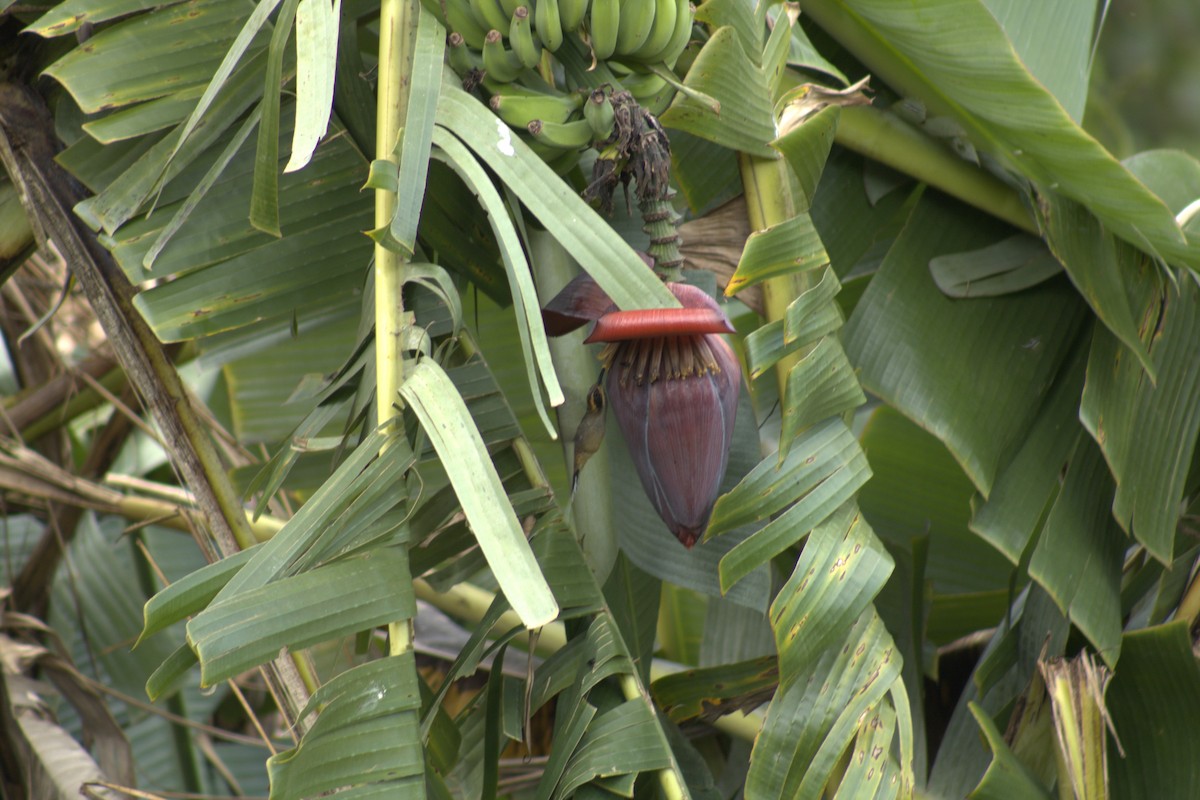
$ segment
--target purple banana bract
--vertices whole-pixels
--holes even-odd
[[[715,301],[700,289],[684,284],[666,284],[684,308],[620,311],[592,278],[582,275],[572,281],[542,309],[548,334],[561,335],[594,320],[596,324],[586,341],[608,343],[601,356],[607,372],[606,387],[608,402],[620,427],[646,493],[664,522],[685,547],[692,548],[705,530],[728,460],[741,377],[739,361],[720,334],[734,332],[731,323]]]

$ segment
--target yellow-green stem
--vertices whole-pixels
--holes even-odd
[[[395,148],[407,107],[408,88],[407,77],[411,72],[414,30],[417,16],[417,0],[382,0],[380,12],[380,36],[378,66],[376,145],[378,158],[395,161]],[[402,298],[405,258],[376,242],[374,250],[376,367],[377,387],[377,419],[382,425],[392,419],[403,377],[402,347],[405,317]],[[412,631],[410,621],[404,620],[389,626],[389,648],[394,656],[411,649]],[[395,193],[378,188],[375,193],[375,227],[380,228],[390,224],[396,203]]]
[[[739,162],[747,208],[748,220],[752,231],[760,231],[790,219],[796,212],[786,162],[782,159],[768,159],[740,153]],[[794,274],[768,280],[763,284],[764,312],[769,322],[783,319],[788,306],[806,286],[805,276]],[[779,360],[776,367],[780,399],[784,397],[789,371],[800,358],[799,354],[792,354]]]

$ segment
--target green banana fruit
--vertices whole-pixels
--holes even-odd
[[[607,60],[615,52],[620,22],[620,0],[591,0],[591,11],[589,21],[589,34],[592,48],[595,58],[599,61]]]
[[[469,3],[479,25],[485,32],[492,29],[506,31],[508,30],[510,15],[505,14],[497,0],[469,0]]]
[[[655,20],[654,16],[656,4],[662,0],[620,0],[620,15],[615,52],[619,55],[631,54],[641,48],[653,29]]]
[[[564,32],[576,32],[581,26],[589,9],[589,0],[558,0],[557,4],[561,23],[561,27]]]
[[[582,98],[578,93],[566,94],[552,94],[527,90],[521,91],[507,91],[511,89],[521,90],[520,84],[504,84],[501,91],[494,93],[489,101],[490,107],[503,121],[514,128],[527,129],[528,125],[535,120],[560,124],[567,122],[580,107]]]
[[[656,0],[660,2],[674,2],[675,9],[674,25],[670,36],[665,45],[658,51],[653,51],[648,47],[643,47],[635,57],[638,62],[649,64],[657,64],[662,63],[671,68],[685,48],[691,37],[694,13],[690,0]]]
[[[517,79],[523,69],[523,65],[515,55],[504,47],[503,38],[498,30],[491,29],[486,36],[482,50],[483,64],[488,77],[501,82],[511,82]]]
[[[507,16],[511,19],[517,8],[523,4],[523,0],[499,0],[499,4]]]
[[[677,92],[676,88],[666,81],[660,78],[661,84],[657,90],[634,95],[635,100],[647,111],[657,117],[669,107]]]
[[[557,0],[535,0],[535,22],[536,32],[544,47],[551,52],[557,51],[563,42],[563,29]]]
[[[609,95],[604,89],[595,89],[590,94],[584,105],[584,118],[591,127],[594,141],[603,141],[609,138],[612,134],[615,121],[615,111]]]
[[[582,119],[560,124],[538,120],[532,120],[526,128],[536,141],[554,148],[565,150],[576,150],[586,147],[592,142],[593,134],[591,126],[587,120]]]
[[[621,86],[632,94],[635,99],[652,96],[661,90],[663,86],[667,86],[667,81],[658,75],[648,72],[633,72],[628,75],[620,77]]]
[[[482,60],[478,52],[467,44],[462,34],[456,31],[450,34],[448,38],[448,50],[450,67],[461,77],[466,77],[473,70],[483,71]]]
[[[654,0],[655,7],[653,25],[648,35],[643,41],[640,47],[630,52],[630,57],[641,61],[647,56],[656,55],[665,51],[675,31],[678,9],[677,0]]]
[[[482,48],[486,34],[486,29],[479,24],[468,0],[445,0],[446,21],[448,29],[459,34],[471,48],[477,51]]]
[[[511,19],[509,30],[509,45],[524,68],[532,68],[540,62],[542,48],[534,39],[529,11],[526,6],[518,6],[515,10]]]

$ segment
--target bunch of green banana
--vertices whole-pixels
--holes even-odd
[[[684,51],[692,32],[694,9],[690,0],[422,0],[450,31],[448,61],[469,87],[482,87],[494,112],[549,160],[610,141],[614,133],[613,93],[626,89],[641,106],[654,114],[662,113],[673,99],[678,84],[663,77]]]
[[[460,34],[468,46],[478,52],[493,50],[493,80],[515,80],[522,70],[539,67],[542,51],[557,52],[570,37],[576,37],[591,53],[597,62],[614,59],[622,63],[673,66],[686,45],[692,31],[693,11],[690,0],[422,0],[450,31]]]
[[[689,0],[624,0],[620,5],[619,21],[613,54],[619,61],[653,65],[662,64],[672,67],[686,46],[692,31],[693,14]]]

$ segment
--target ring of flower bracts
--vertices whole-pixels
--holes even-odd
[[[606,375],[608,402],[617,419],[646,494],[667,526],[685,547],[691,548],[705,531],[728,460],[741,377],[739,361],[721,335],[734,330],[727,316],[712,298],[696,287],[675,283],[666,284],[683,308],[621,311],[591,277],[582,275],[572,281],[542,309],[548,335],[560,336],[594,320],[595,326],[584,343],[607,343],[601,355]]]

